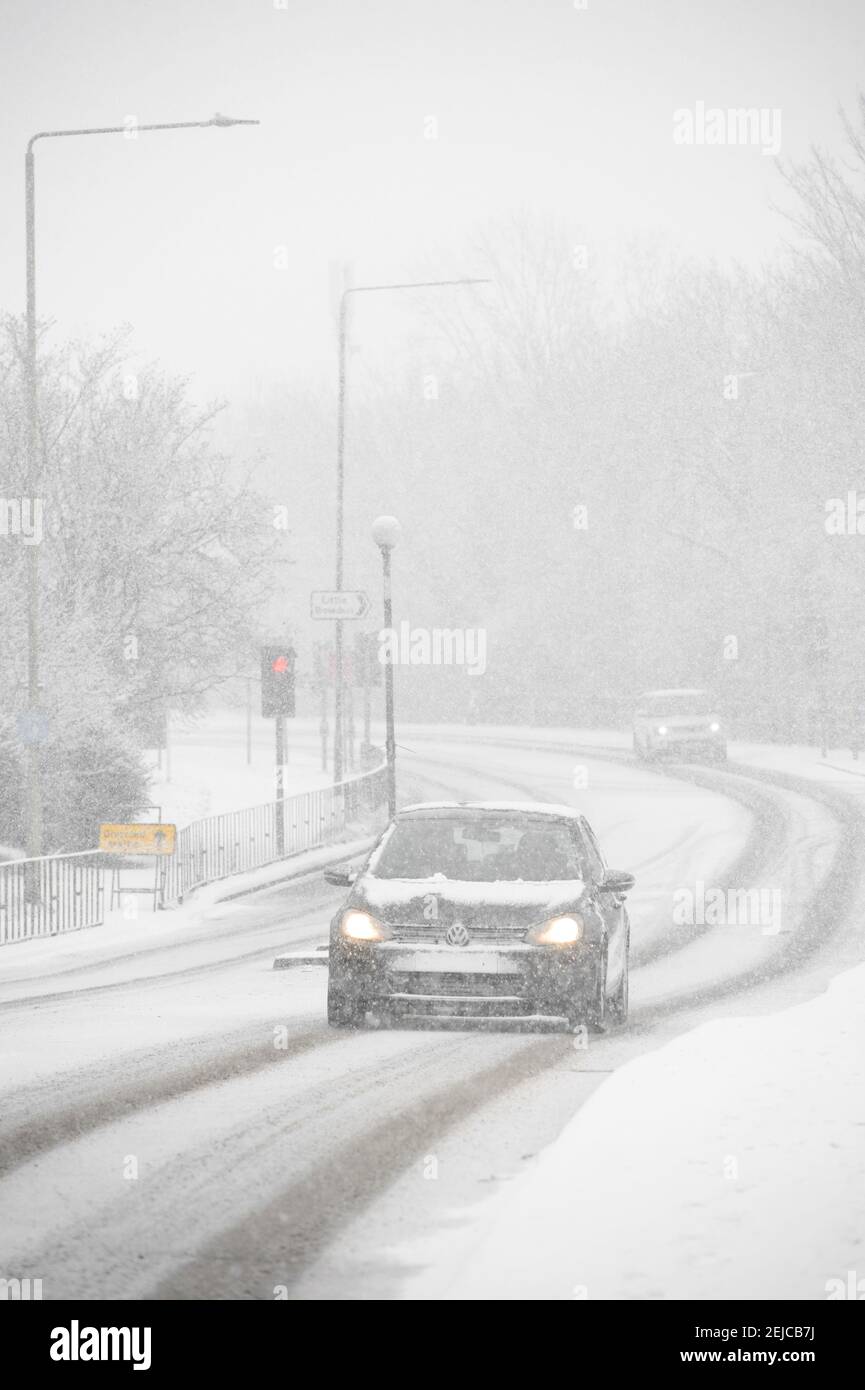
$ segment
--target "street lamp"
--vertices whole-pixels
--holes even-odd
[[[260,124],[257,120],[232,118],[216,113],[210,120],[46,131],[39,132],[28,140],[25,157],[26,306],[26,355],[25,362],[27,409],[27,484],[30,506],[34,506],[39,483],[37,461],[38,410],[35,245],[35,169],[34,146],[40,140],[83,136],[161,131]],[[39,578],[38,545],[27,546],[27,596],[28,710],[34,723],[39,704]],[[40,754],[31,728],[27,765],[27,856],[33,859],[42,852],[42,807]]]
[[[389,633],[393,632],[391,585],[391,552],[401,538],[402,529],[396,517],[384,515],[376,519],[371,528],[373,539],[381,551],[383,575],[383,593],[384,627]],[[395,741],[393,683],[393,643],[391,643],[391,658],[385,665],[386,728],[387,789],[389,818],[393,819],[396,813]]]
[[[347,319],[348,297],[353,294],[387,292],[484,284],[492,283],[489,278],[459,278],[427,282],[413,282],[345,287],[341,295],[339,309],[338,399],[336,522],[336,566],[335,585],[337,592],[342,590],[344,578],[344,488],[345,480],[344,457],[345,435]],[[334,782],[338,784],[343,778],[343,622],[337,619],[335,634]]]

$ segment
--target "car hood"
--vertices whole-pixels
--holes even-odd
[[[425,880],[381,879],[365,874],[354,886],[350,901],[352,907],[366,910],[386,924],[427,925],[432,921],[447,924],[458,921],[465,925],[493,923],[503,926],[528,927],[548,916],[574,907],[585,892],[585,884],[580,880],[538,882],[502,881],[483,883],[452,880],[437,876]]]

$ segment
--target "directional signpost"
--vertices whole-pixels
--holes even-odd
[[[154,911],[158,903],[160,874],[164,857],[174,855],[176,851],[176,825],[158,822],[152,823],[104,823],[99,825],[99,849],[104,853],[121,856],[154,856],[154,877],[152,889],[127,885],[123,891],[127,893],[152,893]],[[121,898],[120,870],[123,866],[118,863],[112,868],[110,906],[114,908]],[[154,808],[161,814],[161,808]]]
[[[314,620],[335,620],[339,621],[361,619],[370,611],[370,601],[368,595],[363,591],[313,591],[311,595],[311,615]]]
[[[173,855],[176,847],[176,827],[172,824],[139,823],[125,824],[114,824],[106,823],[99,826],[99,850],[109,853],[139,855]]]

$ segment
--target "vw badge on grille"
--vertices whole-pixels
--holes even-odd
[[[457,921],[450,926],[445,935],[445,940],[448,945],[462,947],[468,945],[470,938],[468,931],[462,922]]]

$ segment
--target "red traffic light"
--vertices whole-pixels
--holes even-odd
[[[274,644],[261,648],[262,716],[268,718],[294,717],[295,712],[295,652],[291,646]]]

